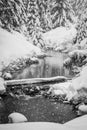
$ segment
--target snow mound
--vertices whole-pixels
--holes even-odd
[[[80,76],[72,80],[72,84],[74,89],[77,90],[81,89],[82,88],[87,88],[87,66],[86,66],[84,67],[83,68],[81,72],[80,71]]]
[[[76,36],[77,32],[74,26],[75,25],[71,26],[70,30],[69,28],[61,27],[59,27],[48,32],[43,35],[45,36],[43,36],[46,41],[46,42],[47,45],[45,45],[52,48],[53,46],[55,48],[60,46],[60,48],[63,48],[62,43],[63,45],[68,43],[69,45],[70,43]]]
[[[27,122],[27,118],[22,114],[17,112],[15,112],[11,113],[8,117],[9,121],[9,123],[18,123]]]
[[[2,62],[5,64],[10,64],[8,63],[12,60],[14,60],[21,57],[27,56],[31,56],[35,54],[37,55],[41,54],[41,50],[37,47],[33,45],[29,42],[27,41],[25,37],[21,34],[17,32],[14,31],[13,33],[7,32],[7,31],[0,28],[0,66]]]
[[[66,82],[57,84],[54,85],[50,88],[48,93],[51,93],[53,97],[54,96],[57,95],[55,96],[62,95],[66,95],[66,98],[69,102],[72,98],[72,97],[76,95],[77,93],[77,92],[73,87],[71,82]]]

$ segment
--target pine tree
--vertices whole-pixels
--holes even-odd
[[[75,43],[79,43],[80,44],[83,39],[86,38],[87,38],[87,1],[85,0],[79,0],[73,1],[75,0],[69,0],[73,3],[71,3],[74,9],[75,13],[78,18],[78,22],[76,23],[78,23],[76,29],[77,27],[77,36],[75,42]]]
[[[79,21],[78,19],[77,30],[77,38],[76,43],[79,43],[80,44],[82,40],[85,40],[83,39],[87,38],[87,7],[82,13],[80,16]]]
[[[52,1],[53,7],[51,12],[52,16],[53,26],[54,28],[60,26],[65,26],[66,23],[68,23],[68,21],[73,22],[73,19],[74,13],[70,4],[68,0],[54,0]]]
[[[4,27],[3,28],[11,30],[12,29],[16,30],[16,29],[21,27],[21,26],[24,22],[26,16],[25,15],[24,8],[23,4],[21,0],[1,0],[0,3],[0,26]]]
[[[30,37],[31,37],[31,41],[32,40],[34,45],[38,45],[38,44],[42,46],[43,46],[43,42],[42,35],[41,36],[42,30],[40,24],[39,7],[38,9],[38,0],[28,0],[27,11],[26,10],[27,15],[27,19],[26,23],[27,29],[28,32]]]
[[[40,22],[42,30],[43,28],[43,32],[44,32],[48,31],[52,29],[52,24],[51,15],[51,11],[50,4],[51,6],[50,0],[38,0],[39,13],[40,17]]]

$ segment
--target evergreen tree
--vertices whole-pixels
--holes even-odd
[[[38,44],[42,46],[43,46],[43,42],[42,35],[41,36],[42,30],[40,24],[39,7],[38,9],[38,0],[28,0],[28,4],[26,14],[27,12],[27,21],[26,22],[27,30],[29,33],[30,38],[31,36],[31,40],[32,40],[34,45],[38,45]]]
[[[43,30],[43,32],[45,32],[51,29],[52,29],[52,25],[51,14],[51,6],[50,8],[51,5],[50,0],[38,0],[39,13],[40,17],[40,21],[41,27]]]
[[[21,27],[21,26],[24,22],[26,16],[25,15],[24,8],[23,4],[21,0],[1,0],[0,3],[0,26],[4,27],[3,28],[11,30],[12,29],[16,30],[16,29]]]
[[[76,16],[78,16],[78,18],[79,18],[84,10],[87,6],[87,0],[69,0],[70,3],[74,11]]]
[[[3,28],[7,29],[6,28],[10,30],[13,29],[21,32],[25,31],[27,35],[26,36],[31,38],[32,41],[34,45],[41,45],[43,48],[44,44],[44,41],[42,35],[42,33],[50,30],[59,26],[64,26],[67,22],[68,21],[72,22],[73,16],[73,12],[71,7],[68,1],[70,0],[1,0],[0,3],[0,24]]]
[[[73,22],[73,19],[74,13],[70,4],[68,0],[54,0],[52,1],[53,7],[51,13],[52,15],[53,27],[64,26],[65,26],[65,23],[66,25],[69,21],[72,22]]]
[[[70,0],[71,3],[74,9],[76,15],[78,18],[77,25],[76,29],[77,27],[77,36],[75,42],[75,43],[79,43],[80,44],[83,39],[86,38],[87,38],[87,1],[85,0],[79,0],[73,1],[75,0]]]
[[[77,38],[76,43],[79,43],[80,44],[83,39],[86,38],[87,38],[87,7],[82,13],[80,16],[79,21],[78,19],[77,30]]]

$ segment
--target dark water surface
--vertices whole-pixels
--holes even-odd
[[[73,107],[71,105],[67,104],[60,103],[52,101],[50,100],[52,99],[46,99],[41,96],[40,97],[36,97],[28,99],[25,99],[21,98],[23,99],[19,98],[21,99],[6,98],[4,102],[5,107],[2,107],[5,109],[1,109],[2,111],[2,113],[0,113],[0,123],[7,123],[8,121],[8,115],[13,112],[19,112],[25,115],[27,118],[29,122],[51,122],[60,123],[64,123],[75,118],[76,118],[76,113],[77,112],[73,111]]]
[[[28,67],[27,67],[24,69],[18,74],[18,73],[14,75],[14,78],[17,79],[33,78],[41,78],[46,77],[61,76],[65,76],[70,78],[71,76],[70,71],[67,69],[63,67],[63,63],[64,61],[67,57],[67,55],[65,54],[60,53],[56,52],[49,51],[47,54],[48,56],[42,59],[39,59],[39,64],[34,64]]]

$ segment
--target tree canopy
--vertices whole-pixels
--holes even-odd
[[[0,3],[0,26],[4,28],[10,30],[8,31],[15,30],[21,32],[25,32],[26,36],[30,37],[33,43],[34,43],[36,46],[39,42],[41,46],[45,46],[44,45],[42,34],[43,33],[60,26],[66,26],[70,23],[76,22],[74,20],[75,15],[76,16],[78,16],[79,21],[84,21],[86,20],[82,20],[86,18],[86,11],[85,11],[87,4],[86,0],[82,1],[84,0],[47,0],[1,0]],[[79,24],[77,28],[79,31],[79,26],[83,25],[82,24],[81,22],[78,22]],[[83,13],[83,14],[81,13],[82,11]],[[85,8],[83,8],[84,6]],[[82,26],[81,28],[83,28]]]

